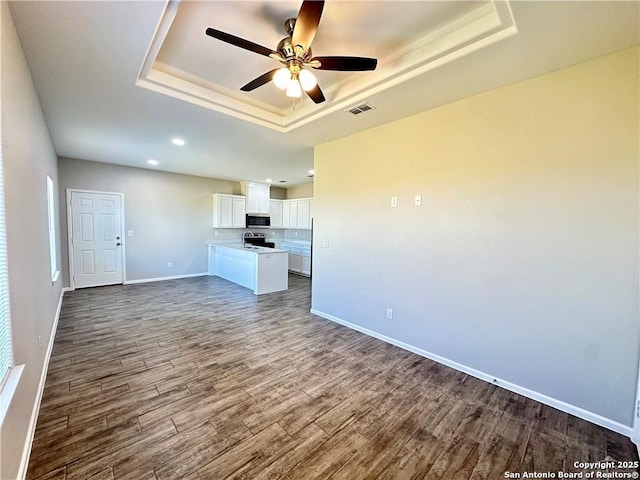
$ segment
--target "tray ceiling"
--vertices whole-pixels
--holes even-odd
[[[378,58],[378,68],[372,72],[348,72],[314,71],[328,102],[316,105],[308,97],[292,100],[270,83],[250,92],[239,91],[243,84],[280,65],[274,60],[239,48],[214,39],[205,35],[206,27],[212,27],[274,49],[280,40],[286,36],[284,25],[285,20],[296,16],[300,2],[209,2],[172,0],[168,2],[141,68],[137,84],[155,91],[282,132],[290,131],[340,109],[345,110],[371,96],[443,64],[517,33],[517,29],[507,2],[462,1],[456,2],[402,2],[402,8],[395,2],[327,2],[312,49],[315,55],[348,55]]]
[[[210,26],[273,48],[284,35],[283,21],[296,15],[302,1],[185,1],[9,1],[9,5],[55,149],[58,156],[233,180],[263,181],[270,178],[283,187],[309,182],[308,170],[313,168],[314,147],[361,131],[638,44],[640,40],[640,3],[636,1],[563,1],[465,2],[430,0],[408,1],[327,0],[313,48],[315,55],[373,56],[379,59],[379,68],[373,72],[356,73],[317,71],[317,75],[328,102],[316,106],[308,99],[294,107],[281,91],[267,84],[250,93],[240,92],[240,86],[274,67],[269,59],[210,38],[203,33]],[[373,109],[355,116],[346,111],[366,101]],[[174,137],[182,137],[187,143],[180,148],[169,142]]]

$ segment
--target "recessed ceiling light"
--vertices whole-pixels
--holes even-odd
[[[171,139],[171,143],[172,143],[177,146],[183,146],[186,144],[185,140],[176,137]]]
[[[148,161],[147,159],[147,163],[151,165],[158,165],[159,162],[157,160],[153,159],[149,159]]]
[[[271,178],[267,178],[265,181],[268,183],[272,183],[273,181]]]

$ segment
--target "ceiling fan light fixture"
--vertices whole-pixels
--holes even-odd
[[[287,89],[290,83],[291,79],[291,73],[287,67],[279,68],[274,75],[273,80],[276,87],[282,90]]]
[[[294,98],[300,98],[302,95],[302,89],[299,81],[292,76],[292,77],[286,90],[286,96]]]
[[[308,70],[302,69],[299,74],[299,79],[301,86],[303,90],[308,91],[312,90],[317,84],[317,80],[315,76]]]

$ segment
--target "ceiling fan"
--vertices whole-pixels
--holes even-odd
[[[289,36],[281,40],[278,45],[276,51],[222,31],[211,28],[206,28],[206,34],[214,38],[247,50],[275,59],[285,66],[278,69],[274,69],[254,79],[242,87],[242,91],[251,91],[273,80],[277,87],[286,91],[287,96],[296,98],[301,97],[303,89],[316,104],[326,101],[324,95],[317,83],[316,79],[309,69],[344,71],[364,71],[375,70],[378,59],[372,58],[345,56],[322,56],[314,57],[310,48],[318,27],[325,1],[304,0],[296,18],[286,20],[285,28]]]

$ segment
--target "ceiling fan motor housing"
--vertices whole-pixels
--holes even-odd
[[[306,52],[301,56],[297,56],[295,50],[293,46],[291,37],[284,37],[279,43],[277,47],[277,51],[284,59],[289,60],[297,57],[300,61],[305,62],[312,58],[312,51],[309,47]]]
[[[288,35],[291,36],[293,32],[295,26],[296,20],[296,18],[288,18],[284,23],[285,30]]]

